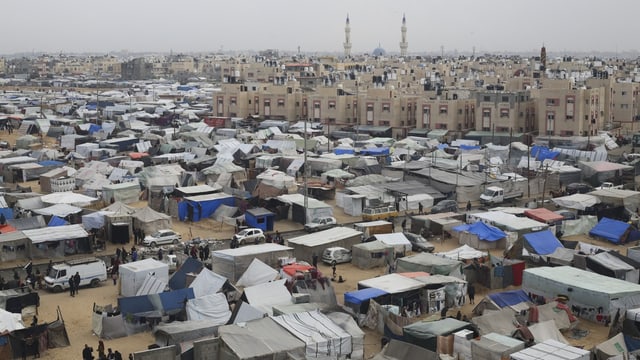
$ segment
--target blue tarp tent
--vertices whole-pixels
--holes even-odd
[[[339,147],[334,149],[334,153],[337,155],[346,154],[354,154],[355,152],[356,151],[352,148],[339,148]]]
[[[204,218],[208,218],[217,210],[220,205],[225,205],[233,207],[235,204],[235,198],[231,195],[220,193],[213,193],[215,194],[210,194],[185,197],[184,200],[178,203],[178,218],[182,221],[188,219],[192,221],[199,221]]]
[[[627,223],[609,218],[603,217],[599,222],[589,233],[590,236],[599,237],[607,240],[613,243],[620,244],[626,242],[628,233],[631,227],[631,225]]]
[[[54,215],[55,216],[52,216],[48,224],[48,226],[58,226],[69,225],[69,223],[65,220],[64,219]]]
[[[564,247],[551,231],[547,230],[542,231],[534,232],[525,234],[523,236],[525,240],[525,247],[527,251],[532,252],[539,255],[547,255],[552,253],[558,248],[562,248]]]
[[[373,298],[380,297],[378,296],[388,295],[388,293],[382,290],[375,288],[365,288],[363,289],[344,293],[344,303],[354,304],[358,305]]]
[[[487,295],[493,302],[501,308],[518,304],[524,302],[533,302],[523,290],[519,289],[517,290],[513,290],[490,294]]]
[[[91,124],[88,130],[88,133],[91,134],[92,134],[96,132],[101,130],[103,128],[100,126],[95,124]]]
[[[476,146],[461,144],[459,147],[460,150],[465,151],[469,151],[482,149],[481,148],[480,146]]]
[[[453,230],[459,232],[466,231],[475,235],[481,240],[488,241],[496,241],[505,238],[506,234],[501,230],[493,226],[486,224],[482,222],[478,222],[471,224],[465,224],[454,227]]]
[[[39,165],[44,166],[51,166],[49,167],[58,166],[63,166],[67,163],[63,162],[54,160],[46,160],[44,161],[38,162]]]
[[[168,283],[169,287],[174,290],[186,288],[187,287],[186,282],[187,274],[192,273],[196,274],[200,272],[204,266],[200,261],[189,256],[184,262],[173,274],[170,278]]]
[[[360,154],[362,155],[375,156],[380,156],[389,155],[390,151],[388,147],[374,147],[370,148],[364,148],[360,150]]]
[[[559,154],[559,152],[550,151],[547,147],[535,145],[531,148],[531,156],[532,156],[537,159],[537,160],[542,161],[546,159],[550,159],[552,160],[556,158]]]
[[[189,300],[196,298],[191,287],[182,289],[156,294],[128,297],[122,297],[118,298],[118,307],[123,315],[146,316],[158,317],[165,314],[170,313],[174,314],[183,309],[185,305],[185,299]]]

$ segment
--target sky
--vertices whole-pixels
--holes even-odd
[[[544,44],[548,53],[579,52],[612,52],[637,51],[638,47],[637,15],[640,11],[640,0],[616,0],[609,2],[590,0],[467,0],[445,1],[419,0],[325,0],[312,2],[288,0],[111,0],[107,1],[77,0],[20,0],[2,2],[0,28],[0,54],[39,52],[58,53],[104,53],[126,50],[130,52],[199,52],[277,49],[283,52],[301,51],[306,53],[343,52],[345,21],[348,13],[351,24],[352,54],[367,53],[380,46],[390,53],[399,53],[401,19],[406,14],[408,47],[409,54],[441,53],[471,53],[475,47],[476,53],[493,52],[535,52]]]

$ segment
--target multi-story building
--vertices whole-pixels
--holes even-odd
[[[540,135],[559,136],[579,136],[596,135],[598,130],[604,128],[605,100],[605,91],[603,87],[588,89],[549,89],[545,88],[532,91],[536,99],[537,125]]]

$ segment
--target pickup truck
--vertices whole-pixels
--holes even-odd
[[[595,188],[598,189],[623,189],[623,185],[614,185],[613,183],[609,182],[604,182],[598,187]]]
[[[506,201],[515,199],[523,196],[523,192],[519,191],[509,192],[510,193],[505,192],[503,188],[495,186],[488,186],[480,197],[481,203],[485,205],[490,205],[502,203]]]

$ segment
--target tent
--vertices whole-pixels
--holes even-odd
[[[139,261],[121,264],[119,268],[120,284],[120,295],[126,297],[135,296],[142,285],[147,275],[148,274],[152,274],[164,283],[168,283],[169,279],[169,269],[168,264],[151,258],[147,258]]]
[[[551,200],[557,205],[566,208],[585,211],[584,210],[597,204],[601,202],[599,198],[595,196],[587,194],[578,194],[580,193],[562,197],[551,198]]]
[[[346,358],[350,359],[364,360],[364,339],[365,333],[360,328],[353,318],[349,314],[341,312],[331,312],[326,315],[330,319],[337,325],[351,335],[352,351]]]
[[[137,210],[130,216],[133,218],[134,228],[138,229],[142,229],[145,234],[152,234],[159,230],[164,229],[170,229],[172,224],[170,216],[157,212],[148,206]]]
[[[72,225],[65,225],[53,227],[47,227],[38,229],[24,230],[23,232],[31,241],[31,254],[33,258],[53,258],[76,254],[89,253],[93,252],[88,236],[88,234],[82,226],[77,223]]]
[[[527,310],[533,302],[523,290],[519,289],[515,290],[511,290],[488,294],[473,308],[473,314],[482,315],[485,310],[499,310],[503,308],[508,307],[517,312]]]
[[[27,236],[21,231],[12,232],[0,234],[0,246],[2,251],[0,251],[0,261],[4,262],[16,260],[25,260],[31,258],[31,242]]]
[[[124,319],[120,311],[114,310],[111,305],[101,306],[94,303],[92,317],[92,330],[95,335],[102,339],[113,339],[127,336],[127,332]]]
[[[528,253],[542,255],[547,255],[551,254],[558,248],[564,247],[551,231],[547,230],[543,230],[545,231],[534,232],[526,234],[523,236],[525,240],[524,244],[524,248]]]
[[[609,323],[618,309],[624,310],[640,306],[640,285],[621,280],[608,277],[595,273],[567,266],[545,267],[532,268],[524,270],[522,290],[531,294],[534,298],[541,297],[545,299],[554,299],[560,295],[568,296],[567,305],[580,317],[599,323]]]
[[[227,285],[228,280],[222,276],[206,268],[202,268],[202,269],[193,280],[189,286],[191,288],[194,290],[194,294],[196,298],[199,298],[210,294],[214,294],[225,290],[225,285]]]
[[[231,195],[223,193],[215,193],[213,194],[209,194],[185,197],[184,196],[183,201],[178,203],[178,218],[182,221],[188,220],[193,221],[199,221],[211,217],[218,208],[222,205],[232,206],[235,205],[235,198]]]
[[[242,326],[236,325],[219,326],[218,331],[221,341],[220,360],[237,360],[246,359],[269,358],[277,359],[286,358],[288,354],[296,354],[296,357],[304,358],[305,343],[286,330],[272,319],[269,317],[246,322]],[[251,343],[251,347],[246,345]]]
[[[161,347],[173,345],[180,347],[183,343],[201,339],[207,337],[212,337],[217,335],[218,326],[212,326],[211,321],[209,320],[190,320],[186,321],[176,321],[169,323],[161,323],[156,326],[153,332],[155,339],[155,343]]]
[[[487,252],[483,252],[475,249],[467,245],[462,246],[452,250],[445,252],[441,252],[434,255],[439,256],[447,259],[456,260],[469,260],[485,258],[488,254]]]
[[[336,360],[345,359],[353,352],[351,335],[337,325],[328,317],[318,311],[309,312],[294,314],[286,314],[273,317],[272,319],[296,337],[304,342],[306,346],[305,354],[307,359],[317,359]]]
[[[510,354],[525,349],[525,343],[520,340],[512,338],[512,337],[494,333],[489,333],[477,339],[471,340],[471,354],[473,359],[506,359]]]
[[[467,322],[461,321],[451,318],[447,318],[436,321],[419,321],[403,327],[403,338],[402,340],[422,347],[434,352],[438,351],[437,341],[439,336],[447,336],[463,329],[473,330],[473,325]]]
[[[174,290],[183,289],[188,287],[187,282],[187,274],[199,274],[204,266],[199,260],[189,256],[182,263],[171,276],[168,283],[169,287]]]
[[[433,274],[448,275],[462,278],[462,264],[460,261],[447,259],[433,254],[425,253],[420,253],[413,255],[407,256],[397,259],[397,272],[412,272],[421,271]]]
[[[212,261],[212,271],[223,276],[234,284],[246,270],[254,259],[256,258],[273,268],[278,267],[280,258],[293,258],[293,248],[273,243],[265,243],[256,245],[249,245],[233,249],[216,250],[211,253]]]
[[[188,288],[164,292],[157,294],[153,294],[129,297],[118,297],[118,308],[125,317],[129,316],[144,317],[152,317],[159,318],[164,315],[169,314],[176,314],[183,310],[185,306],[186,300],[193,299],[194,297],[193,289]]]
[[[361,269],[368,269],[376,267],[386,266],[392,262],[395,257],[394,254],[394,248],[381,242],[382,241],[374,241],[352,245],[352,264]]]
[[[372,360],[401,360],[412,359],[435,360],[439,359],[435,351],[431,351],[421,347],[405,342],[394,339],[390,339],[392,340],[384,347],[382,351],[373,357]]]
[[[471,224],[464,224],[454,227],[453,230],[459,233],[459,244],[468,245],[476,249],[483,250],[487,249],[504,248],[506,243],[506,234],[498,228],[484,223],[484,222],[479,221]]]
[[[562,356],[562,359],[571,360],[589,360],[591,356],[589,351],[566,344],[552,339],[542,341],[533,346],[511,354],[510,358],[514,360],[546,359],[558,358],[558,354]]]
[[[280,280],[276,280],[272,282],[260,284],[245,288],[243,296],[249,304],[263,312],[263,314],[267,314],[271,315],[273,311],[272,308],[274,305],[287,304],[291,303],[291,295],[285,285],[286,279],[282,279]]]
[[[377,240],[385,244],[394,248],[395,253],[400,254],[405,254],[412,250],[412,245],[410,241],[406,237],[403,233],[397,232],[399,233],[375,234],[374,236]]]
[[[140,194],[141,188],[136,178],[136,181],[130,181],[116,184],[104,185],[102,188],[102,199],[107,203],[111,203],[116,201],[121,202],[125,204],[132,203],[138,201]]]
[[[544,223],[550,224],[554,224],[560,222],[564,220],[563,216],[545,208],[538,208],[534,209],[528,209],[524,211],[524,215],[534,220]]]
[[[517,321],[516,316],[516,312],[510,308],[506,307],[495,311],[488,311],[481,315],[472,317],[471,321],[477,328],[481,336],[483,336],[491,333],[495,333],[503,335],[511,335],[516,328]]]
[[[278,271],[263,262],[259,258],[254,258],[247,269],[237,281],[236,286],[243,287],[248,287],[272,281],[276,279],[279,276]]]
[[[603,217],[593,229],[589,233],[590,237],[591,236],[602,238],[616,244],[621,244],[625,243],[630,232],[633,227],[629,224],[621,221]]]
[[[634,260],[620,254],[614,251],[608,251],[586,256],[586,269],[593,271],[602,275],[624,280],[637,284],[640,280],[640,263]]]
[[[227,323],[231,316],[231,312],[225,295],[221,293],[214,293],[207,295],[188,300],[186,307],[187,316],[189,320],[208,320],[212,326],[223,325]]]
[[[311,262],[314,253],[320,257],[326,248],[339,246],[351,250],[351,246],[360,243],[362,238],[362,232],[346,227],[334,227],[329,229],[288,239],[287,244],[293,248],[294,255],[297,259]]]
[[[389,295],[386,291],[380,289],[374,288],[363,288],[363,289],[347,292],[344,293],[344,305],[352,309],[355,314],[365,314],[368,312],[369,302],[371,299],[375,299]],[[379,300],[378,303],[382,303]]]

